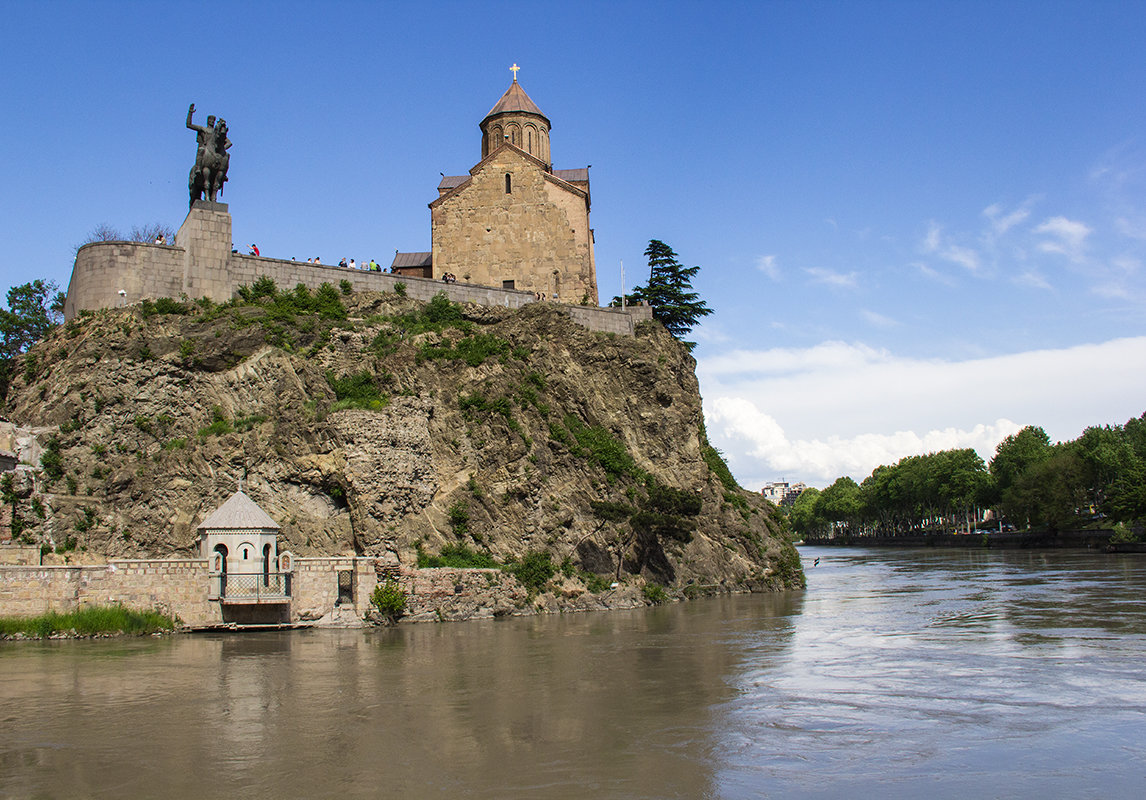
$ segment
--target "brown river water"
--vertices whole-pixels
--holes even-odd
[[[1010,552],[805,548],[808,591],[772,596],[722,597],[635,611],[412,625],[379,631],[302,631],[86,641],[0,643],[0,797],[59,798],[876,798],[1136,798],[1146,795],[1146,556],[1112,556],[1082,552]]]

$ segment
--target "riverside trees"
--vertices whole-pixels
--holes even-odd
[[[887,535],[967,527],[979,509],[994,508],[1016,526],[1058,529],[1085,524],[1100,515],[1110,522],[1136,522],[1146,520],[1146,414],[1123,425],[1090,427],[1075,441],[1051,444],[1043,428],[1029,426],[1001,441],[989,466],[970,448],[906,457],[895,464],[878,466],[858,487],[850,478],[841,478],[820,493],[810,489],[799,497],[788,515],[793,528],[800,536],[823,535],[830,531]]]

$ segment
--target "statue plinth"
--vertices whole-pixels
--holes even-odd
[[[186,219],[176,235],[176,245],[184,250],[182,292],[191,298],[207,297],[217,302],[224,302],[230,299],[232,291],[229,269],[229,262],[232,248],[232,223],[227,204],[197,199],[192,204]]]

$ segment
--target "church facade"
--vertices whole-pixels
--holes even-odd
[[[481,160],[465,175],[443,177],[438,187],[439,197],[431,203],[431,253],[397,253],[394,267],[421,267],[425,276],[439,279],[448,274],[462,282],[542,294],[550,300],[573,304],[598,305],[593,231],[590,225],[590,193],[588,168],[553,170],[550,152],[550,121],[519,85],[516,78],[481,122]]]

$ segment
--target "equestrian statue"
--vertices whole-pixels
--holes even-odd
[[[193,124],[192,119],[196,107],[192,102],[188,111],[186,127],[197,132],[197,151],[195,164],[191,171],[189,179],[190,202],[193,206],[195,201],[202,199],[217,203],[217,196],[221,194],[226,181],[229,158],[227,150],[233,145],[227,137],[227,126],[225,120],[209,114],[206,127]]]

